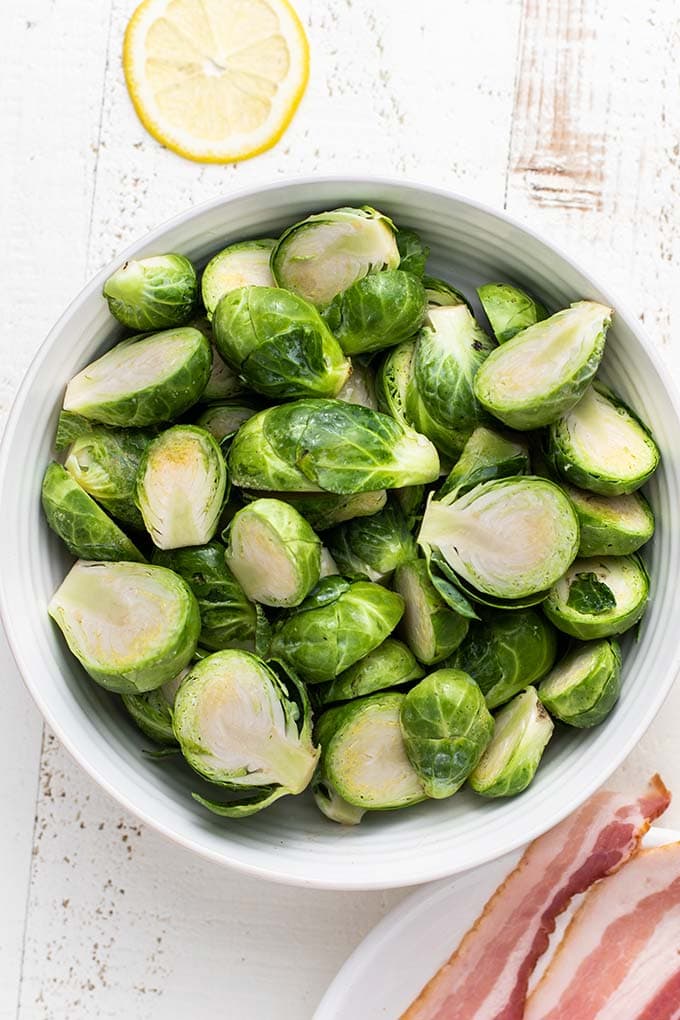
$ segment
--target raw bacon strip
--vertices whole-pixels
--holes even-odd
[[[631,856],[651,823],[667,808],[671,796],[658,776],[653,777],[645,794],[633,801],[623,795],[601,790],[562,823],[530,844],[519,863],[489,901],[482,914],[458,948],[403,1015],[401,1020],[522,1020],[529,978],[539,957],[545,952],[557,918],[575,894],[583,892],[595,881],[617,869]]]
[[[529,1020],[673,1020],[680,1015],[680,842],[641,852],[618,874],[589,892],[570,924],[552,962],[528,1001],[525,1016]]]

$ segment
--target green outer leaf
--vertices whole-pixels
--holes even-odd
[[[260,788],[250,796],[228,802],[219,802],[208,799],[194,792],[192,798],[215,815],[230,818],[244,818],[249,817],[268,807],[283,796],[289,795],[289,791],[280,786],[276,787],[270,787]]]
[[[498,283],[489,283],[477,288],[477,292],[494,334],[499,344],[505,343],[518,333],[532,325],[547,318],[548,313],[545,307],[520,288],[508,284]]]
[[[422,547],[430,580],[446,604],[460,615],[469,620],[478,620],[479,616],[474,608],[465,596],[459,584],[459,579],[451,569],[439,552],[425,543]]]
[[[471,313],[473,312],[471,304],[463,294],[453,286],[442,280],[431,276],[425,275],[423,281],[426,291],[429,306],[434,307],[440,307],[453,306],[462,304],[467,306]]]
[[[111,314],[126,327],[138,331],[166,329],[185,325],[193,316],[198,298],[198,284],[194,267],[188,259],[178,254],[168,254],[136,260],[128,260],[108,278],[103,287],[103,295],[107,300]]]
[[[468,631],[469,621],[446,603],[430,580],[427,564],[424,560],[414,560],[397,568],[394,578],[394,587],[404,600],[406,606],[400,630],[401,636],[418,660],[428,665],[440,662],[453,652],[464,639]]]
[[[370,580],[384,582],[400,564],[405,563],[417,556],[416,542],[409,529],[406,519],[395,501],[388,501],[386,507],[374,515],[349,521],[329,531],[325,537],[325,542],[341,573],[347,576],[365,577]]]
[[[527,448],[522,442],[497,432],[484,426],[479,426],[470,435],[459,457],[436,495],[439,500],[450,494],[454,499],[464,494],[477,485],[494,479],[529,474],[531,465]]]
[[[172,726],[171,702],[167,699],[163,687],[141,694],[124,694],[120,696],[125,708],[138,727],[144,734],[157,743],[163,745],[169,745],[178,750]]]
[[[59,451],[66,449],[77,439],[86,433],[92,430],[93,424],[87,419],[72,412],[62,410],[59,414],[55,438],[55,448]]]
[[[73,479],[59,463],[51,462],[46,469],[42,485],[42,505],[48,524],[63,541],[72,555],[87,560],[123,560],[143,562],[145,558],[122,530]]]
[[[272,252],[277,240],[266,238],[232,244],[223,249],[211,258],[203,272],[201,282],[202,297],[208,318],[211,319],[220,299],[227,293],[240,287],[251,285],[264,286],[275,286],[269,265]]]
[[[312,689],[315,705],[326,705],[337,702],[350,700],[393,687],[399,686],[421,678],[425,673],[407,646],[394,638],[388,637],[374,650],[344,671],[329,683],[317,685]]]
[[[400,257],[399,267],[402,271],[410,273],[419,279],[423,278],[430,249],[428,245],[424,244],[417,232],[407,228],[399,228],[396,237],[397,245]]]
[[[290,492],[278,493],[274,492],[242,493],[245,499],[259,498],[263,495],[283,499],[293,505],[316,532],[323,531],[348,520],[373,515],[384,508],[388,496],[384,489],[379,491],[344,495],[340,495],[318,491],[310,493]]]
[[[258,413],[245,422],[238,431],[230,447],[228,458],[229,472],[233,485],[247,489],[260,490],[273,493],[279,490],[285,493],[306,493],[320,494],[322,490],[303,474],[294,461],[288,461],[278,453],[265,427],[270,410]]]
[[[616,599],[613,593],[606,583],[600,581],[593,571],[576,574],[570,586],[566,605],[578,613],[595,616],[606,612],[616,606]]]
[[[653,537],[655,522],[653,511],[644,496],[639,492],[613,497],[603,497],[563,483],[562,486],[569,497],[578,516],[580,529],[579,557],[618,555],[628,555],[636,551]]]
[[[407,754],[428,796],[437,799],[446,798],[456,793],[476,766],[493,734],[494,724],[478,686],[466,672],[443,667],[423,679],[404,696],[400,714],[401,731]]]
[[[488,797],[514,796],[526,789],[533,779],[545,748],[553,733],[553,723],[538,698],[535,688],[530,686],[501,709],[495,717],[495,727],[494,734],[477,766],[469,778],[470,786],[476,793]]]
[[[634,626],[645,613],[649,596],[649,576],[640,558],[636,554],[624,557],[597,557],[575,561],[567,572],[550,591],[543,605],[543,610],[550,621],[560,630],[576,638],[588,640],[619,635]],[[574,581],[579,575],[594,573],[617,598],[616,604],[609,609],[604,608],[594,614],[579,611],[578,607],[569,603],[569,596]],[[629,598],[623,603],[618,597],[623,588]]]
[[[621,687],[621,651],[617,640],[604,639],[577,646],[567,655],[542,682],[538,689],[539,696],[546,709],[556,718],[569,725],[581,728],[592,727],[602,722],[611,711],[618,700]],[[569,683],[565,685],[565,673],[569,679]]]
[[[76,483],[101,504],[112,516],[142,531],[145,523],[135,502],[136,492],[136,478],[143,452],[154,435],[150,431],[114,429],[104,426],[94,426],[76,438],[68,451],[64,466]]]
[[[419,330],[425,320],[427,308],[427,300],[422,283],[414,276],[399,269],[369,275],[358,281],[335,298],[325,313],[325,319],[346,355],[366,354],[394,346],[411,337]]]

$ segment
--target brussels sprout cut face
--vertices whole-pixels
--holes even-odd
[[[215,342],[219,351],[229,364],[242,375],[250,386],[258,392],[275,399],[311,396],[332,397],[342,388],[350,373],[351,365],[316,309],[298,295],[273,287],[245,287],[228,293],[221,299],[213,318]]]
[[[114,516],[135,528],[144,529],[143,519],[135,503],[136,487],[136,477],[142,455],[152,437],[151,433],[134,430],[114,430],[104,427],[94,427],[75,439],[69,450],[65,463],[65,468],[76,482]]]
[[[548,480],[528,476],[494,481],[483,484],[451,503],[432,501],[426,509],[418,542],[437,548],[454,571],[481,592],[503,599],[513,599],[538,593],[551,587],[568,568],[576,556],[579,540],[578,522],[570,501],[558,487]]]
[[[128,562],[111,563],[78,561],[53,597],[47,610],[62,631],[70,649],[90,676],[102,686],[119,693],[134,694],[152,690],[173,679],[190,661],[196,648],[200,626],[199,610],[195,598],[184,581],[171,571],[161,567]]]
[[[262,239],[234,244],[224,249],[211,259],[204,270],[201,283],[203,302],[209,319],[211,319],[220,300],[225,294],[246,286],[274,287],[275,283],[270,268],[270,257],[277,241],[270,239]]]
[[[300,709],[276,674],[260,659],[244,651],[228,650],[215,653],[195,664],[177,694],[173,715],[174,732],[186,760],[197,772],[211,781],[236,790],[278,786],[282,793],[299,794],[310,782],[319,754],[311,742],[307,722],[299,719]]]
[[[275,499],[259,499],[238,512],[232,521],[226,558],[227,563],[250,599],[265,605],[279,607],[290,607],[299,605],[319,580],[321,565],[321,543],[309,525],[291,505]]]
[[[334,297],[371,272],[399,267],[400,258],[393,224],[389,219],[370,207],[357,208],[343,208],[311,216],[286,230],[279,240],[271,258],[272,271],[278,285],[299,294],[318,307],[326,306]]]
[[[337,295],[325,314],[326,321],[346,354],[354,355],[374,352],[397,344],[413,336],[423,324],[427,309],[427,300],[423,284],[410,273],[399,270],[393,270],[369,275],[358,281],[341,294]]]
[[[543,606],[545,613],[554,625],[571,636],[587,640],[621,634],[638,622],[644,614],[649,596],[649,578],[638,556],[598,557],[576,560],[550,592]]]
[[[580,527],[580,538],[579,555],[583,557],[616,555],[627,555],[636,551],[653,536],[655,525],[654,515],[646,499],[638,492],[626,495],[607,497],[563,485],[577,513]]]
[[[493,352],[475,378],[474,388],[477,398],[488,411],[512,428],[530,430],[550,424],[570,410],[580,399],[598,368],[604,349],[606,332],[610,323],[611,309],[595,302],[582,301],[522,331]]]
[[[602,495],[619,495],[633,492],[646,482],[657,468],[660,458],[659,450],[649,432],[613,394],[598,383],[587,390],[584,396],[568,415],[555,422],[550,431],[549,452],[555,465],[563,476],[575,485]]]
[[[493,736],[476,768],[470,776],[470,785],[476,793],[489,797],[511,796],[522,792],[532,781],[544,751],[555,726],[539,700],[535,687],[529,687],[526,691],[515,698],[500,711],[495,718],[495,727]]]
[[[409,647],[420,661],[429,665],[443,660],[457,648],[466,636],[469,624],[467,620],[448,606],[430,581],[427,566],[424,560],[414,560],[396,569],[394,580],[394,587],[404,600],[405,609],[401,630],[401,634]]]
[[[408,756],[428,796],[437,799],[447,798],[457,791],[477,764],[493,733],[494,723],[477,685],[468,674],[456,669],[441,669],[424,678],[404,696],[400,717],[402,734]]]
[[[393,687],[399,686],[422,677],[424,672],[407,646],[401,642],[392,638],[387,638],[383,643],[355,664],[344,671],[328,684],[318,685],[314,690],[314,703],[323,705],[341,701],[347,701]]]
[[[113,316],[130,329],[141,331],[164,329],[185,325],[191,318],[196,305],[198,286],[195,271],[190,261],[183,256],[175,254],[168,254],[137,260],[130,260],[110,276],[104,285],[103,292]]]
[[[202,332],[190,327],[169,330],[140,339],[134,338],[121,342],[74,377],[68,384],[64,400],[64,409],[94,421],[126,427],[156,424],[176,418],[199,399],[210,376],[212,358],[210,344]]]
[[[620,690],[621,654],[619,644],[613,640],[591,641],[578,647],[568,654],[543,681],[539,688],[539,696],[544,706],[553,716],[570,725],[578,727],[591,727],[602,722],[617,702]]]
[[[195,545],[203,545],[213,537],[224,502],[227,478],[226,466],[218,444],[208,432],[194,426],[175,426],[162,433],[148,445],[141,463],[137,481],[137,500],[146,526],[156,546],[161,549],[173,549]]]
[[[400,729],[400,715],[404,696],[397,693],[384,693],[370,696],[330,710],[319,720],[319,739],[322,745],[321,776],[327,776],[333,789],[345,802],[365,810],[384,810],[405,807],[425,799],[425,794],[417,773],[412,766],[406,753]]]
[[[519,288],[506,284],[498,284],[490,283],[477,288],[477,292],[494,334],[500,345],[504,343],[523,330],[534,324],[547,318],[548,314],[544,307]]]

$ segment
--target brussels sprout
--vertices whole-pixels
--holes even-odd
[[[383,509],[387,500],[387,493],[383,490],[341,496],[325,492],[309,493],[286,492],[279,495],[292,504],[308,522],[315,531],[324,531],[338,524],[357,518],[370,516]]]
[[[472,311],[470,304],[462,293],[452,286],[444,281],[430,276],[424,276],[423,281],[426,291],[429,307],[440,307],[460,305],[466,305]]]
[[[63,541],[72,555],[86,559],[144,561],[144,557],[121,529],[73,479],[59,463],[53,462],[48,465],[42,482],[42,505],[48,524]]]
[[[258,408],[247,401],[240,399],[218,401],[206,407],[197,418],[195,423],[198,427],[206,430],[219,442],[235,434],[243,424],[257,413]]]
[[[394,226],[388,218],[374,209],[367,206],[360,208],[344,208],[313,215],[287,229],[279,239],[271,257],[271,269],[278,285],[300,295],[320,308],[327,305],[334,297],[371,272],[397,268],[400,261]]]
[[[553,732],[554,725],[539,699],[535,688],[530,686],[505,706],[495,717],[494,734],[479,763],[469,777],[470,786],[476,793],[490,797],[514,796],[526,789],[533,779],[545,748]]]
[[[328,577],[321,580],[310,596],[278,625],[271,644],[271,654],[289,663],[309,683],[320,683],[331,680],[344,670],[372,651],[389,635],[401,618],[405,604],[400,596],[376,584],[360,581],[350,583],[338,577]]]
[[[209,432],[196,426],[178,425],[165,430],[148,445],[143,455],[137,478],[137,501],[147,529],[155,545],[161,549],[174,549],[208,543],[215,533],[224,502],[227,480],[226,465],[218,444]]]
[[[399,686],[421,678],[425,674],[407,645],[393,638],[387,638],[373,651],[341,673],[330,683],[318,685],[314,688],[314,703],[320,705],[325,705],[337,702],[350,700],[393,687]]]
[[[314,782],[315,787],[325,787],[331,796],[338,796],[346,803],[365,810],[386,810],[406,807],[424,800],[426,796],[419,778],[406,753],[400,727],[400,715],[404,699],[402,694],[390,692],[376,694],[329,709],[320,718],[317,725],[317,736],[322,749],[317,775]]]
[[[638,622],[644,614],[649,596],[649,578],[639,556],[634,555],[618,557],[600,557],[576,560],[551,590],[543,605],[546,616],[558,628],[571,636],[585,640],[600,638],[621,634]]]
[[[580,530],[579,557],[614,555],[618,556],[632,554],[653,537],[655,525],[654,514],[648,502],[640,492],[610,497],[602,496],[564,484],[563,488],[571,500],[579,520]]]
[[[415,348],[415,341],[411,340],[401,344],[389,351],[381,363],[376,376],[376,392],[378,407],[380,411],[391,416],[397,421],[405,425],[408,424],[406,404],[407,396],[412,377]]]
[[[225,549],[221,543],[214,541],[205,545],[169,550],[155,550],[153,562],[172,570],[181,576],[189,586],[197,600],[201,618],[200,645],[209,650],[221,650],[226,648],[255,649],[257,625],[256,609],[225,562]]]
[[[610,712],[616,703],[620,693],[621,653],[618,641],[605,639],[581,645],[571,651],[542,682],[537,690],[544,706],[553,716],[570,725],[582,728],[599,725]]]
[[[219,400],[230,399],[236,396],[240,396],[246,389],[238,373],[225,362],[215,347],[212,347],[212,364],[210,377],[201,395],[201,402],[210,402]]]
[[[455,498],[466,493],[479,484],[495,479],[528,474],[530,467],[528,450],[522,442],[508,437],[483,426],[479,426],[469,437],[459,458],[454,465],[438,493],[438,500],[450,494]]]
[[[356,807],[343,800],[321,772],[318,769],[312,781],[312,791],[315,802],[320,811],[330,820],[347,825],[354,825],[359,824],[365,813],[364,809]]]
[[[548,317],[548,313],[545,307],[519,288],[508,284],[490,283],[476,288],[479,298],[498,343],[503,344],[523,330]]]
[[[81,416],[67,411],[62,410],[59,414],[55,438],[55,446],[58,451],[64,450],[69,447],[79,438],[94,428],[93,423]]]
[[[290,398],[310,396],[331,397],[338,393],[348,378],[351,366],[338,343],[313,305],[297,295],[278,288],[250,286],[231,291],[221,299],[212,319],[215,341],[219,354],[239,373],[254,390],[272,398]]]
[[[477,324],[465,304],[431,309],[429,315],[429,323],[418,334],[405,401],[406,417],[415,428],[431,439],[442,453],[454,458],[458,456],[472,432],[486,417],[473,392],[473,381],[480,368],[493,349],[493,344]]]
[[[564,573],[576,557],[579,541],[578,521],[570,501],[558,486],[548,480],[532,476],[521,476],[485,482],[454,501],[450,495],[440,502],[431,501],[425,512],[418,542],[438,549],[453,571],[481,592],[503,599],[517,599],[548,590]]]
[[[348,494],[429,482],[439,475],[439,460],[434,446],[423,436],[406,428],[387,416],[361,406],[333,400],[302,400],[267,409],[246,422],[235,438],[228,457],[233,484],[243,488],[292,491],[318,488],[339,494]]]
[[[325,540],[342,574],[348,577],[362,577],[384,584],[399,565],[417,557],[417,547],[406,520],[396,502],[389,501],[383,510],[369,517],[357,518],[339,526],[328,532]]]
[[[374,410],[378,409],[373,372],[370,368],[356,359],[352,364],[351,374],[341,390],[336,394],[336,398],[354,404],[358,404]]]
[[[182,326],[191,319],[195,309],[198,293],[197,277],[191,262],[182,255],[168,254],[127,261],[106,280],[103,289],[111,314],[126,327],[137,331],[159,330]]]
[[[371,274],[359,280],[346,290],[336,296],[324,313],[325,320],[346,354],[353,355],[371,353],[397,344],[413,336],[423,324],[427,309],[427,301],[423,283],[410,273],[400,269]]]
[[[61,630],[70,649],[90,676],[103,687],[122,694],[134,694],[152,690],[173,679],[191,660],[196,648],[200,627],[199,607],[185,580],[166,568],[131,562],[92,562],[79,560],[73,567],[49,603],[48,612]]]
[[[652,436],[639,419],[609,390],[600,383],[594,383],[571,411],[553,424],[550,430],[548,452],[552,462],[562,476],[578,487],[606,496],[628,494],[636,490],[648,480],[658,467],[660,454]]]
[[[251,798],[229,804],[216,804],[194,794],[194,798],[211,810],[228,817],[243,817],[288,794],[298,794],[309,785],[320,753],[312,744],[309,705],[302,686],[289,677],[285,682],[259,658],[245,651],[226,650],[217,652],[194,664],[178,691],[173,712],[173,729],[185,759],[194,770],[212,782],[235,791],[250,792]]]
[[[474,390],[477,398],[486,409],[511,428],[530,430],[550,424],[568,412],[582,397],[597,370],[604,351],[606,333],[611,321],[611,308],[593,301],[581,301],[523,330],[492,353],[475,377]]]
[[[276,286],[270,267],[270,260],[276,241],[272,239],[261,239],[233,244],[222,250],[209,261],[203,272],[201,284],[203,302],[208,318],[211,319],[220,300],[225,294],[243,287],[251,285],[269,287]]]
[[[513,612],[497,611],[486,616],[483,622],[472,624],[465,640],[446,662],[446,666],[464,670],[476,681],[485,697],[487,705],[491,710],[508,701],[527,686],[541,679],[554,665],[557,649],[557,638],[555,630],[540,614],[530,608]]]
[[[142,694],[122,694],[121,698],[125,709],[142,732],[156,743],[167,746],[177,745],[172,726],[172,711],[177,691],[182,681],[189,671],[189,667],[185,667],[177,676],[160,687]]]
[[[265,605],[279,607],[291,607],[299,605],[319,581],[321,564],[321,542],[305,519],[290,505],[278,499],[257,499],[237,512],[230,526],[226,562],[249,598]]]
[[[394,588],[402,597],[406,606],[401,629],[402,637],[418,659],[428,665],[442,661],[459,646],[467,634],[469,621],[447,605],[430,580],[425,560],[414,560],[397,568],[394,578]]]
[[[396,235],[397,245],[400,257],[399,268],[404,271],[410,273],[419,279],[423,277],[430,250],[429,246],[425,245],[418,234],[414,231],[407,228],[399,228]]]
[[[137,473],[143,452],[152,438],[152,433],[139,430],[110,429],[104,426],[94,426],[74,440],[65,461],[65,468],[78,485],[103,506],[116,518],[138,529],[144,529],[144,524],[140,512],[135,503]]]
[[[400,716],[401,730],[407,754],[428,797],[442,799],[455,794],[478,763],[493,734],[494,721],[486,706],[480,689],[468,674],[460,670],[447,668],[437,670],[422,680],[403,697]]]
[[[201,332],[190,327],[186,327],[122,341],[84,369],[68,383],[64,400],[64,409],[94,421],[122,427],[144,426],[160,423],[176,418],[198,400],[205,388],[211,369],[211,351],[209,342]]]

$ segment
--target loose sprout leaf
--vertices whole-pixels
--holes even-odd
[[[612,591],[604,582],[599,580],[594,572],[577,573],[569,588],[569,595],[566,604],[580,613],[586,613],[590,615],[598,615],[609,610],[616,605],[616,599]]]
[[[204,797],[196,793],[192,793],[192,798],[215,815],[230,818],[245,818],[257,813],[289,793],[284,787],[269,787],[258,791],[251,796],[233,800],[229,802],[218,802]]]
[[[93,428],[92,423],[87,419],[74,413],[62,410],[59,414],[55,439],[55,446],[58,452],[67,448],[79,437]]]
[[[213,344],[211,348],[212,358],[212,364],[210,376],[200,398],[201,403],[231,399],[247,392],[247,388],[240,376],[231,366],[227,364],[214,346]],[[207,333],[204,326],[202,331]]]
[[[461,292],[451,285],[442,280],[426,275],[423,279],[429,306],[432,307],[442,307],[460,305],[466,305],[472,314],[472,308],[468,300]]]
[[[505,343],[518,333],[532,325],[547,318],[548,313],[545,307],[520,288],[508,284],[490,283],[477,288],[477,292],[494,334],[500,345]]]
[[[346,825],[358,825],[365,814],[365,810],[350,804],[341,797],[323,774],[317,773],[312,783],[312,791],[316,805],[325,817],[332,821]]]
[[[430,249],[421,239],[417,232],[407,228],[399,228],[396,237],[397,245],[400,257],[399,268],[404,271],[410,273],[419,278],[423,277]]]
[[[108,278],[104,285],[103,292],[113,316],[130,329],[141,331],[165,329],[184,325],[191,319],[196,307],[198,288],[196,274],[191,262],[182,255],[168,254],[136,260],[128,260]]]
[[[449,606],[466,619],[475,620],[479,619],[477,612],[459,588],[455,576],[444,559],[427,545],[423,545],[423,549],[430,579],[439,594]],[[438,570],[447,576],[442,577]]]
[[[145,757],[153,761],[164,761],[170,758],[174,758],[181,754],[179,747],[169,747],[150,749],[146,748],[142,748],[142,753]]]
[[[381,412],[389,415],[402,425],[407,425],[406,406],[407,395],[413,371],[413,360],[415,352],[415,340],[407,341],[388,351],[378,369],[376,377],[376,391],[378,407]]]
[[[273,631],[270,623],[265,613],[264,609],[260,606],[256,604],[255,652],[261,657],[267,658],[270,650]]]

